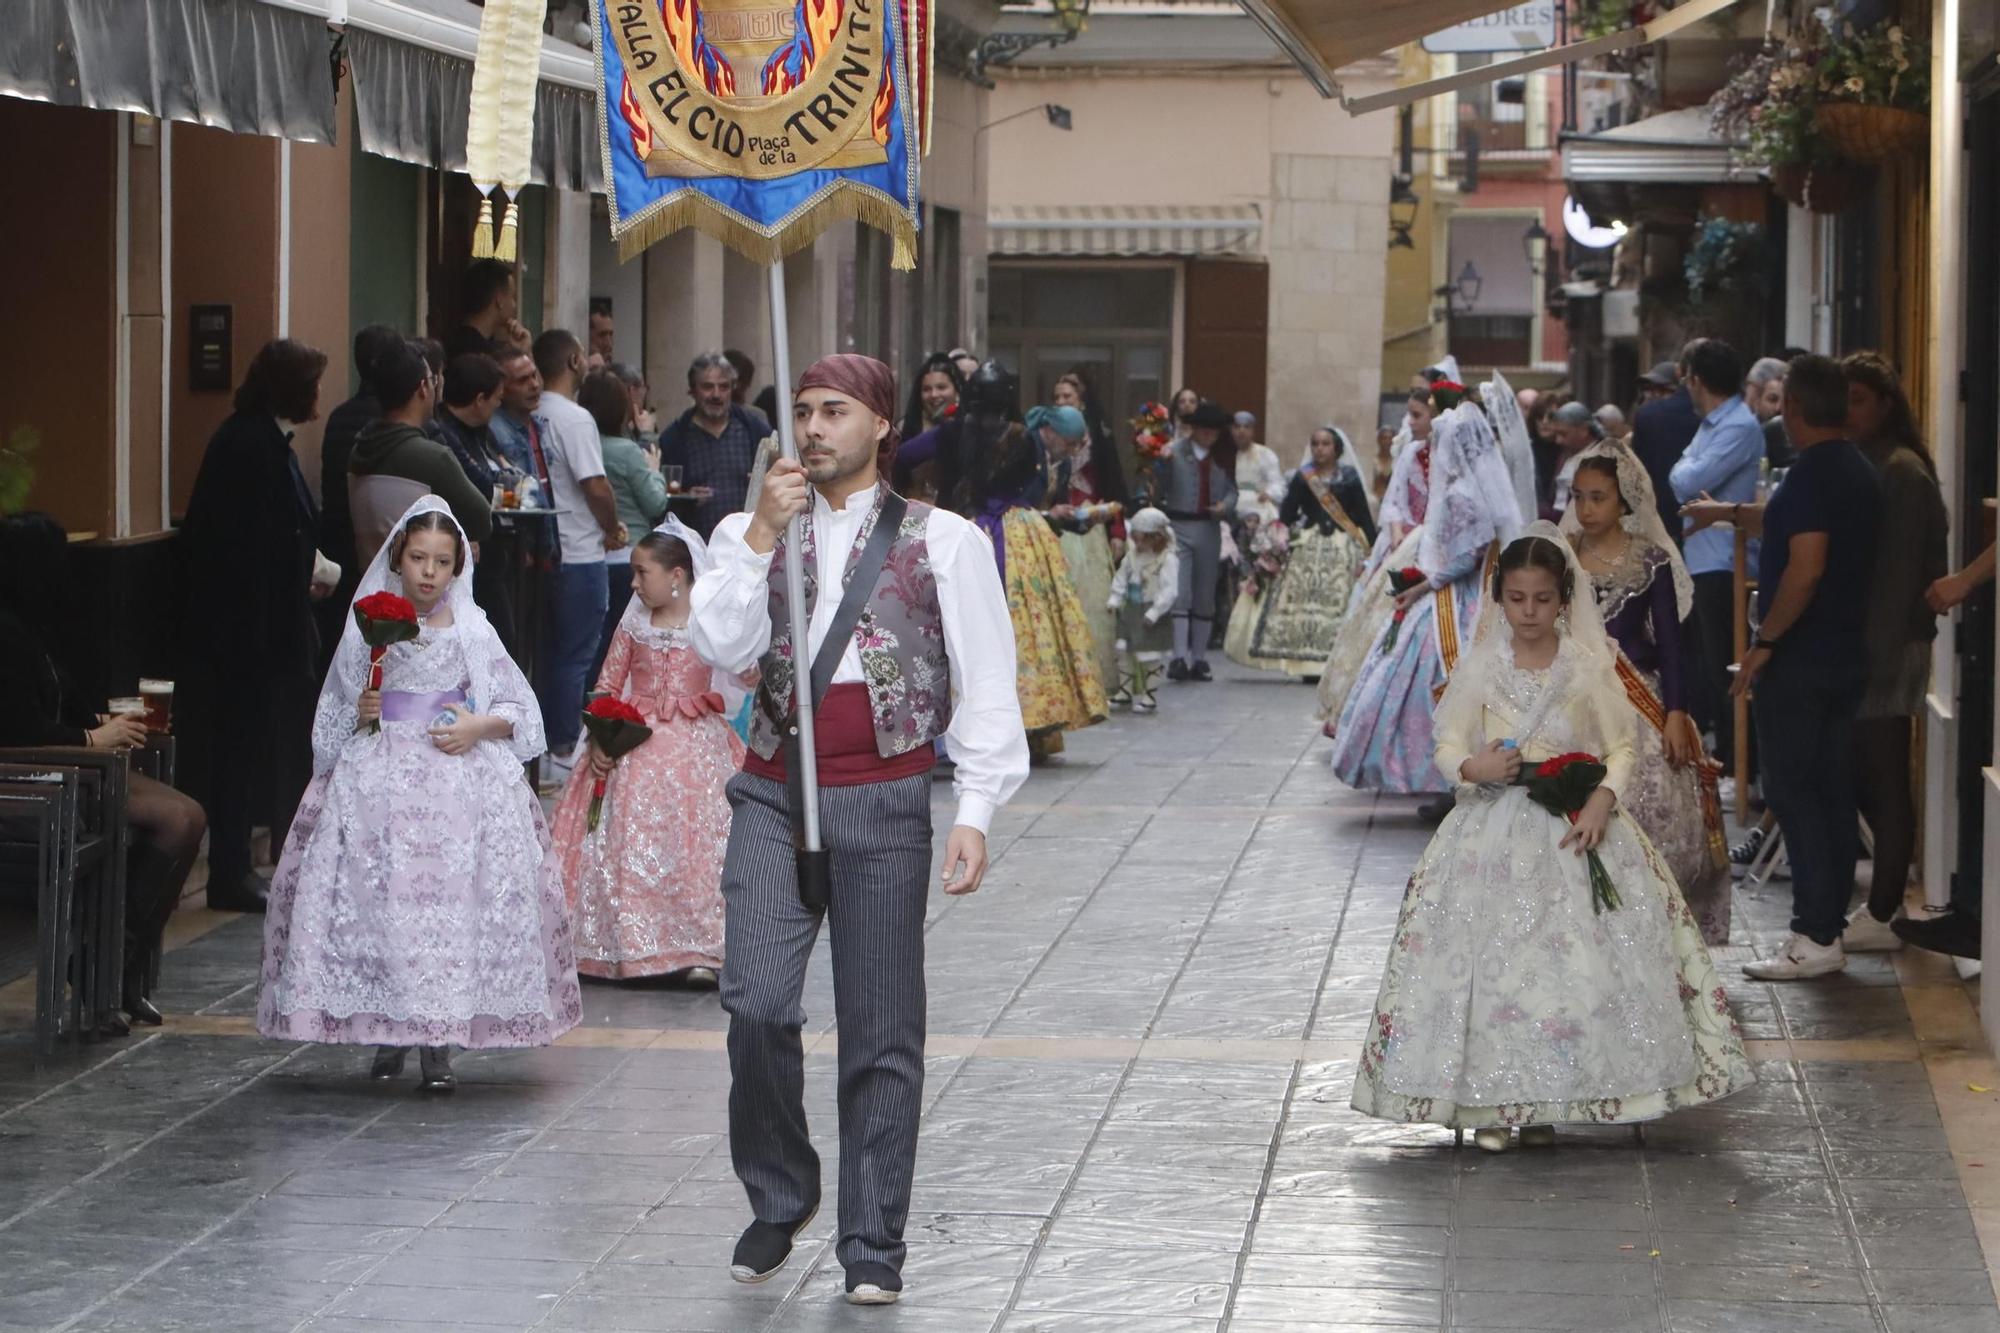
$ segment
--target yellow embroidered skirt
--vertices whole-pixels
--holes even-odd
[[[1005,583],[1017,651],[1017,688],[1026,730],[1031,734],[1049,730],[1076,730],[1104,720],[1109,709],[1097,662],[1097,646],[1078,597],[1060,541],[1041,514],[1026,508],[1009,509],[1002,519],[1005,559]]]

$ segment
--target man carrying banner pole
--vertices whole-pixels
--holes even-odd
[[[721,999],[729,1017],[731,1155],[755,1213],[734,1251],[732,1276],[755,1283],[776,1274],[821,1202],[820,1170],[803,1111],[802,983],[823,915],[829,920],[839,1041],[839,1243],[849,1301],[873,1305],[897,1300],[921,1103],[925,1025],[923,933],[931,860],[931,743],[944,735],[956,760],[957,814],[946,845],[942,881],[947,894],[974,892],[986,869],[985,832],[995,812],[1024,782],[1029,765],[1013,675],[1014,645],[1005,597],[986,538],[964,518],[895,495],[886,484],[897,403],[891,371],[872,357],[825,357],[800,376],[795,412],[801,452],[773,463],[755,512],[725,517],[712,540],[713,569],[695,585],[690,629],[700,656],[725,671],[763,670],[745,770],[729,783],[733,817],[722,882],[727,915]],[[793,777],[806,769],[792,722],[802,689],[819,703],[815,749],[826,850],[824,884],[798,872],[808,804]],[[787,584],[803,573],[807,648],[797,651]]]

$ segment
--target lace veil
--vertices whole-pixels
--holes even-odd
[[[383,591],[404,596],[401,578],[390,566],[391,554],[408,525],[423,513],[441,512],[456,531],[467,558],[442,598],[461,641],[469,679],[468,698],[472,710],[491,713],[502,703],[517,705],[503,710],[515,728],[508,746],[525,762],[546,749],[541,717],[525,677],[511,660],[484,612],[474,602],[472,545],[443,499],[432,493],[418,498],[396,523],[358,582],[355,601]],[[370,650],[350,612],[320,695],[313,734],[315,773],[329,772],[355,729],[359,697],[368,683]],[[394,664],[397,654],[409,651],[409,644],[391,648],[385,666],[384,688],[395,689]]]
[[[1429,500],[1416,564],[1433,578],[1476,559],[1496,537],[1504,546],[1520,534],[1523,524],[1494,430],[1479,407],[1468,400],[1439,415],[1433,427]]]
[[[1632,708],[1615,671],[1616,653],[1597,608],[1588,577],[1563,534],[1552,523],[1536,521],[1519,538],[1541,537],[1561,551],[1570,573],[1572,596],[1558,620],[1561,641],[1552,676],[1514,740],[1524,751],[1548,718],[1560,707],[1585,706],[1603,721],[1602,735],[1620,734]],[[1487,600],[1470,649],[1462,656],[1440,700],[1433,724],[1438,734],[1456,728],[1476,734],[1485,703],[1492,696],[1496,671],[1513,663],[1512,630],[1490,587],[1483,590]]]
[[[1673,579],[1678,618],[1685,621],[1692,609],[1693,591],[1691,576],[1680,550],[1660,516],[1650,475],[1627,444],[1616,440],[1604,440],[1587,447],[1577,461],[1594,457],[1610,457],[1616,465],[1619,491],[1628,511],[1621,523],[1626,532],[1658,548],[1665,554]],[[1563,513],[1559,528],[1567,539],[1581,535],[1581,525],[1573,506]]]
[[[714,563],[705,541],[677,517],[671,514],[652,531],[680,540],[690,552],[696,582],[707,574]],[[659,633],[650,623],[650,611],[635,594],[628,602],[619,624],[619,629],[631,635],[638,643],[649,643]],[[729,716],[733,716],[751,692],[735,674],[717,668],[712,674],[712,688],[723,696]]]
[[[1482,388],[1481,397],[1493,426],[1521,513],[1522,524],[1533,523],[1540,514],[1531,437],[1514,391],[1502,373],[1496,369]]]

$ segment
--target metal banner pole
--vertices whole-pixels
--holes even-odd
[[[800,781],[805,851],[816,855],[822,851],[815,740],[815,711],[811,691],[811,662],[802,557],[804,549],[803,515],[792,518],[788,526],[785,590],[793,649],[794,699],[799,737]],[[770,318],[774,350],[777,428],[783,457],[796,461],[799,456],[794,432],[785,273],[783,259],[768,266]]]

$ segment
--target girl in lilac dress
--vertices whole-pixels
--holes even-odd
[[[387,649],[381,691],[368,690],[369,649],[350,620],[322,690],[313,728],[315,773],[286,842],[270,893],[257,1021],[260,1033],[282,1039],[377,1046],[373,1077],[396,1078],[411,1046],[420,1046],[424,1089],[450,1090],[449,1048],[544,1046],[576,1024],[582,1011],[567,917],[542,815],[522,768],[544,750],[539,707],[524,677],[471,597],[471,546],[441,499],[426,495],[403,516],[362,578],[355,598],[385,591],[408,598],[419,614],[419,637]]]
[[[1579,456],[1570,504],[1560,523],[1587,574],[1617,657],[1620,678],[1643,722],[1636,737],[1637,758],[1622,802],[1665,859],[1708,945],[1728,943],[1731,883],[1715,776],[1702,751],[1701,739],[1686,710],[1680,631],[1694,600],[1691,576],[1659,516],[1649,475],[1634,453],[1618,442],[1593,444]]]
[[[644,717],[653,735],[614,764],[591,749],[575,770],[554,812],[554,843],[575,926],[578,971],[587,976],[619,979],[681,974],[695,984],[713,985],[723,964],[724,908],[719,885],[731,816],[724,786],[742,765],[745,746],[728,724],[742,684],[713,671],[696,656],[687,629],[691,587],[708,562],[705,545],[693,531],[672,518],[637,544],[632,558],[633,596],[615,632],[596,689],[628,700]],[[588,810],[598,773],[607,774],[605,799],[598,829],[588,829]]]

